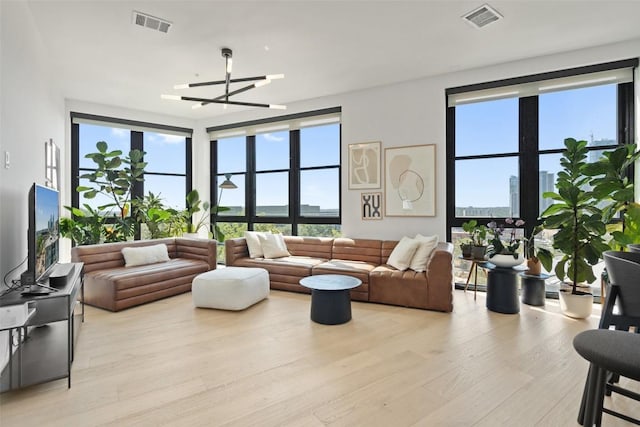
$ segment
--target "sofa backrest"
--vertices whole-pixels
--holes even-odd
[[[382,241],[382,264],[386,264],[391,253],[399,241]],[[437,246],[434,249],[430,257],[437,251],[444,251],[452,253],[453,249],[453,244],[446,242],[438,242]]]
[[[381,258],[381,262],[382,264],[386,264],[391,253],[397,244],[399,242],[394,240],[393,241],[387,240],[384,241],[382,241]]]
[[[377,265],[381,264],[381,256],[382,240],[364,239],[336,238],[333,241],[332,255],[330,256],[334,259],[337,259],[368,262]]]
[[[290,236],[285,236],[284,238],[287,248],[291,255],[296,256],[305,256],[317,258],[327,259],[327,260],[332,258],[332,248],[334,239],[327,237]]]
[[[203,239],[183,238],[177,237],[175,241],[176,258],[191,259],[200,260],[206,262],[209,266],[210,271],[217,268],[217,242],[212,239]]]
[[[249,253],[247,243],[244,237],[239,238],[225,239],[225,264],[229,266],[233,266],[235,264],[236,260],[249,257]]]
[[[84,262],[84,270],[86,273],[97,270],[121,267],[125,265],[121,250],[126,247],[136,247],[156,245],[163,243],[167,245],[169,257],[173,258],[177,257],[177,253],[176,242],[174,238],[168,238],[164,239],[143,240],[98,244],[73,247],[71,253],[73,262]]]

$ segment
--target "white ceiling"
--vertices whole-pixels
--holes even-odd
[[[226,46],[234,50],[233,78],[284,72],[287,78],[237,96],[237,100],[280,104],[526,58],[640,38],[640,1],[489,1],[505,18],[480,30],[464,22],[460,16],[482,5],[482,1],[182,1],[27,1],[49,55],[49,62],[66,98],[100,103],[196,119],[242,110],[247,107],[231,107],[225,111],[219,104],[192,110],[190,102],[161,100],[160,93],[213,97],[222,94],[221,86],[177,91],[172,89],[174,84],[223,79],[224,62],[219,49]],[[133,9],[173,22],[168,35],[131,24]]]

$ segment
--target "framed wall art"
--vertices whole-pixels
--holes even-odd
[[[385,216],[435,216],[435,145],[423,145],[385,148]]]
[[[381,142],[369,142],[365,143],[349,144],[349,189],[373,189],[381,187]]]
[[[379,220],[383,219],[382,202],[382,192],[377,192],[373,193],[361,193],[361,214],[363,220]]]

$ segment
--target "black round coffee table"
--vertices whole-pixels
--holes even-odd
[[[335,274],[328,274],[324,275],[316,275],[306,277],[300,280],[300,284],[312,290],[311,303],[311,320],[320,324],[333,325],[340,324],[348,322],[352,318],[351,309],[350,289],[354,288],[361,285],[361,280],[351,276]]]

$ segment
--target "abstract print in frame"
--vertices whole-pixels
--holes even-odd
[[[372,189],[381,187],[381,142],[370,142],[364,143],[349,144],[349,189]]]
[[[387,148],[385,150],[385,216],[435,216],[435,145],[423,145]]]
[[[383,219],[382,208],[382,192],[376,192],[374,193],[361,193],[361,214],[363,220],[379,220]]]

